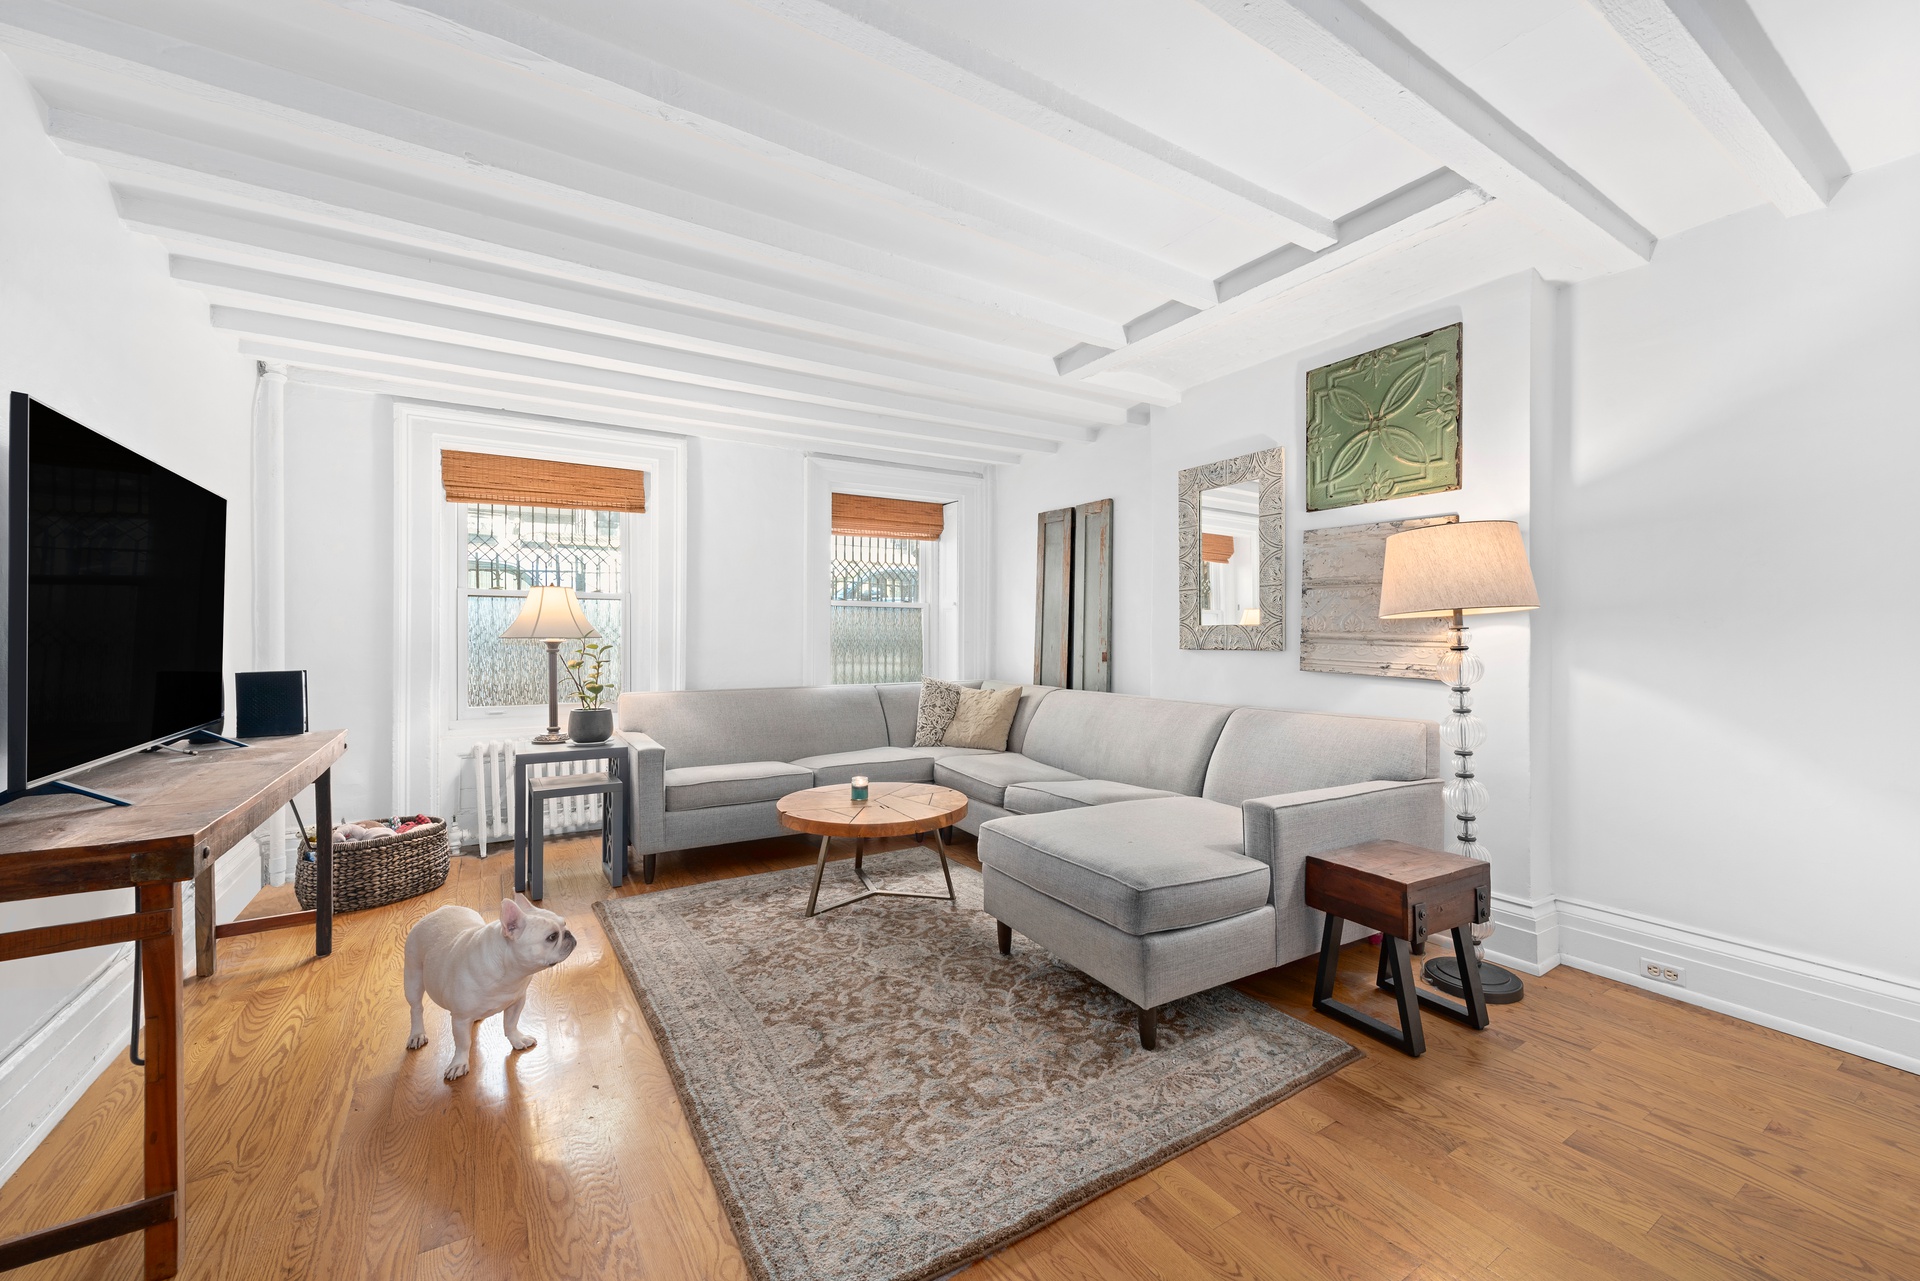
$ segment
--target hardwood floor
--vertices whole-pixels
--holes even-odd
[[[1245,983],[1245,990],[1362,1046],[1369,1057],[969,1270],[979,1281],[1105,1281],[1110,1278],[1342,1278],[1616,1281],[1620,1278],[1920,1278],[1920,1078],[1565,968],[1530,982],[1525,1002],[1498,1008],[1486,1034],[1429,1017],[1428,1054],[1417,1062],[1310,1012],[1311,961]],[[588,841],[550,846],[547,906],[567,913],[581,945],[568,963],[536,981],[525,1022],[541,1044],[511,1057],[496,1017],[476,1037],[473,1075],[449,1087],[438,1076],[451,1051],[443,1013],[429,1021],[430,1047],[410,1055],[399,974],[402,940],[414,919],[445,901],[496,914],[512,860],[460,858],[437,894],[339,920],[334,957],[317,963],[297,930],[223,940],[218,977],[188,985],[187,1276],[234,1278],[733,1278],[747,1275],[650,1036],[588,904],[607,891]],[[138,1194],[139,1080],[122,1055],[0,1192],[0,1236],[49,1224]],[[811,847],[796,839],[665,858],[657,888],[808,862]],[[14,1273],[22,1278],[136,1277],[139,1239],[125,1238]],[[1342,989],[1351,997],[1372,976],[1376,953],[1363,943],[1347,948]],[[287,910],[290,889],[263,891],[248,914]],[[1389,1003],[1377,994],[1357,1001],[1387,1018]]]

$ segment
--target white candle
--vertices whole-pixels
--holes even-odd
[[[870,782],[867,776],[853,776],[851,780],[852,786],[856,788],[866,788]]]

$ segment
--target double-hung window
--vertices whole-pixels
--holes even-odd
[[[544,715],[548,684],[544,645],[500,637],[519,612],[530,587],[556,585],[572,586],[586,615],[612,652],[607,682],[618,690],[625,657],[622,643],[627,604],[628,577],[624,554],[629,516],[624,512],[483,503],[461,503],[463,567],[458,615],[462,623],[461,713],[463,717],[505,716],[537,708]],[[563,660],[577,653],[577,642],[562,644]],[[560,694],[563,706],[572,700],[563,673]]]
[[[944,526],[942,504],[837,493],[833,495],[829,618],[831,675],[833,683],[883,683],[920,681],[936,639],[930,602],[939,600],[934,581],[940,560],[938,549]]]

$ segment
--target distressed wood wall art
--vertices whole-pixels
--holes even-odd
[[[1307,461],[1307,509],[1317,511],[1407,496],[1455,490],[1461,488],[1461,324],[1454,324],[1310,371],[1306,380]]]
[[[1284,449],[1274,448],[1181,471],[1178,495],[1179,614],[1180,648],[1192,650],[1283,650],[1286,646],[1285,504]],[[1206,490],[1250,481],[1258,483],[1258,591],[1262,619],[1257,625],[1202,625],[1201,582],[1203,573],[1201,513],[1202,495]]]
[[[1308,530],[1303,536],[1301,670],[1428,679],[1438,679],[1438,663],[1450,644],[1450,618],[1382,620],[1378,616],[1385,541],[1392,534],[1429,525],[1458,522],[1458,515],[1442,516]]]

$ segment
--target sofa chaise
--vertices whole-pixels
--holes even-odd
[[[784,834],[774,803],[789,792],[865,775],[877,781],[934,781],[969,796],[961,828],[978,835],[986,910],[998,920],[1003,953],[1015,930],[1136,1004],[1143,1046],[1155,1045],[1157,1009],[1183,997],[1317,952],[1321,916],[1304,905],[1305,857],[1374,838],[1440,847],[1442,748],[1433,722],[1270,710],[1026,686],[1005,750],[913,746],[919,685],[851,686],[625,694],[618,701],[617,732],[633,753],[631,832],[648,881],[660,852]]]

